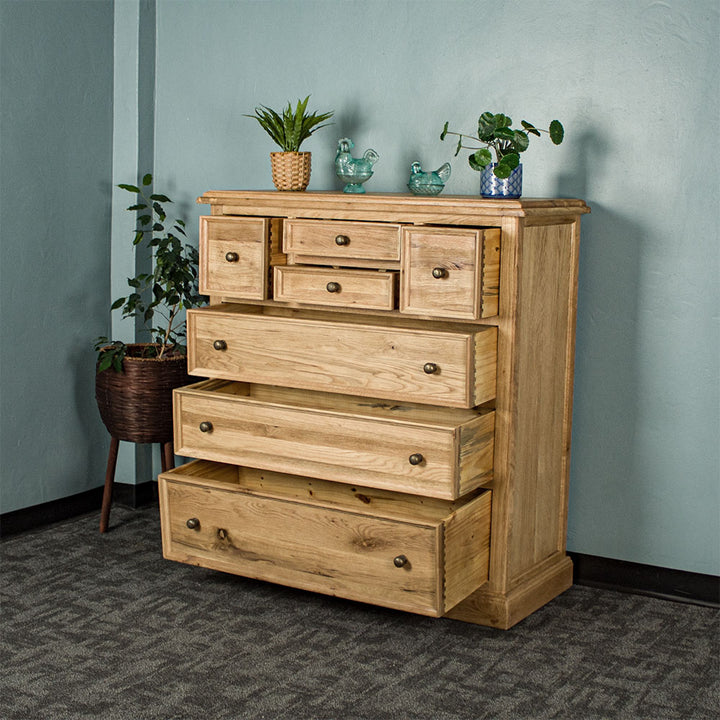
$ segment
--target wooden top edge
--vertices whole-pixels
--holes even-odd
[[[370,193],[359,195],[351,195],[335,191],[304,192],[255,191],[249,190],[207,191],[196,200],[199,204],[222,205],[230,207],[247,206],[246,210],[252,214],[252,209],[260,210],[264,208],[281,206],[289,211],[305,211],[320,207],[326,210],[335,209],[368,211],[409,211],[422,213],[443,212],[458,210],[467,213],[519,216],[531,215],[537,212],[560,210],[572,215],[589,213],[590,209],[583,200],[558,198],[522,198],[515,200],[492,200],[473,195],[416,196],[409,193]]]

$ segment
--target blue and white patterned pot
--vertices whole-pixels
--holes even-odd
[[[486,166],[481,172],[481,196],[486,198],[507,199],[513,199],[520,198],[522,193],[522,164],[520,164],[513,170],[508,178],[504,179],[499,178],[494,175],[493,170],[496,164],[493,163]]]

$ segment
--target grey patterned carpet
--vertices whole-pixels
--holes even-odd
[[[576,586],[510,631],[502,632],[443,619],[434,620],[252,581],[162,560],[157,510],[153,507],[133,511],[114,507],[110,533],[99,536],[97,513],[9,538],[1,542],[0,718],[4,720],[66,720],[90,718],[132,720],[348,719],[513,720],[556,718],[579,720],[716,720],[720,715],[718,651],[720,610]]]

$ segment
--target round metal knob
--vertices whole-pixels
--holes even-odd
[[[335,243],[339,246],[345,246],[349,245],[350,241],[349,237],[345,235],[337,235],[335,238]]]
[[[437,364],[431,362],[427,363],[423,366],[423,371],[427,374],[432,374],[437,373],[438,369],[439,369],[437,365]]]
[[[409,463],[414,466],[416,466],[422,463],[424,459],[423,455],[419,453],[415,453],[409,456]]]
[[[213,430],[213,424],[208,421],[204,421],[199,424],[199,428],[201,432],[206,433],[212,432]]]
[[[222,340],[215,340],[213,343],[213,347],[214,349],[219,351],[223,351],[227,349],[227,345],[226,341]]]
[[[341,289],[341,287],[339,283],[335,282],[328,282],[326,286],[327,291],[330,293],[339,293]]]
[[[239,261],[239,257],[238,253],[230,251],[226,253],[225,257],[226,261],[230,263],[234,263]]]
[[[393,560],[394,565],[398,568],[402,568],[408,564],[408,558],[404,555],[398,555]]]
[[[444,278],[448,276],[448,272],[445,268],[439,267],[435,267],[432,271],[432,276],[437,279]]]
[[[186,521],[186,525],[189,529],[193,530],[197,530],[200,526],[200,522],[198,518],[191,518]]]

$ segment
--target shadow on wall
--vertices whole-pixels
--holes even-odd
[[[645,234],[637,224],[586,198],[593,213],[583,219],[580,259],[570,495],[570,507],[568,523],[568,549],[583,552],[586,548],[575,547],[576,533],[595,554],[621,559],[628,548],[644,546],[642,536],[646,533],[641,512],[645,504],[632,484],[634,477],[638,477],[636,440],[638,417],[638,306],[638,281]]]

